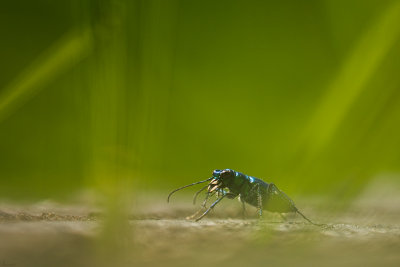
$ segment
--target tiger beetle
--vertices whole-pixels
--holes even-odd
[[[321,226],[322,224],[314,223],[299,211],[292,200],[273,183],[267,183],[260,179],[229,169],[225,169],[223,170],[214,170],[212,177],[208,178],[208,179],[183,186],[174,190],[168,195],[167,201],[168,203],[172,194],[182,189],[195,185],[208,182],[210,182],[195,193],[193,203],[195,203],[198,194],[207,189],[206,193],[206,197],[202,204],[202,208],[188,218],[195,218],[204,208],[206,210],[203,214],[194,220],[198,221],[208,214],[224,197],[231,199],[238,197],[242,204],[244,213],[245,211],[245,202],[257,208],[259,216],[261,219],[263,210],[272,212],[285,213],[293,212],[299,214],[311,224]],[[213,195],[217,195],[217,199],[207,210],[206,208],[208,199]]]

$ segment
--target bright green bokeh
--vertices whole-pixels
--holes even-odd
[[[55,1],[39,0],[4,4],[0,11],[1,55],[0,72],[0,193],[8,197],[63,197],[87,188],[95,188],[114,196],[125,190],[168,190],[177,186],[209,177],[213,169],[230,168],[273,182],[290,194],[312,194],[332,196],[353,196],[374,177],[382,173],[400,172],[400,1],[227,1],[151,0]]]

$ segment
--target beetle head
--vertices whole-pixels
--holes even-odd
[[[223,170],[214,170],[213,173],[213,178],[214,178],[221,181],[226,181],[231,179],[235,177],[235,171],[230,169],[225,169]]]
[[[218,169],[213,171],[213,178],[209,185],[208,192],[212,192],[216,190],[217,189],[226,187],[235,176],[235,171],[234,171],[230,169],[218,170]]]

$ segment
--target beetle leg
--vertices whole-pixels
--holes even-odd
[[[241,197],[240,200],[242,203],[242,215],[243,219],[246,219],[247,215],[246,217],[246,210],[245,203],[242,199]]]
[[[262,197],[260,187],[258,184],[257,188],[258,204],[259,214],[259,218],[263,217],[262,216]]]
[[[200,193],[208,187],[210,185],[207,185],[205,186],[195,193],[193,200],[193,204],[195,205],[196,201],[196,199],[199,193]]]
[[[303,214],[298,210],[296,212],[299,214],[306,220],[312,224],[318,226],[326,226],[326,224],[321,224],[315,223],[309,219]]]
[[[268,189],[267,190],[269,194],[279,194],[280,191],[274,183],[270,183],[268,186]]]
[[[202,210],[207,209],[206,205],[208,200],[210,197],[211,196],[215,194],[215,192],[209,193],[211,192],[207,192],[207,194],[202,204],[200,209],[190,216],[188,216],[185,218],[189,220],[194,218],[199,215]]]
[[[207,207],[207,203],[209,198],[215,195],[215,192],[209,193],[211,192],[208,192],[205,199],[204,200],[202,204],[202,206],[205,210]]]
[[[198,221],[208,214],[224,197],[228,196],[232,196],[233,195],[228,193],[224,195],[216,200],[202,215],[195,220],[196,221]]]
[[[187,216],[186,219],[189,220],[193,219],[194,218],[199,215],[202,210],[206,208],[204,206],[200,208],[200,209],[190,216]]]

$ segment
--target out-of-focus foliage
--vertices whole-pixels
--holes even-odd
[[[197,1],[175,0],[88,0],[60,1],[38,0],[34,1],[5,1],[0,10],[0,152],[0,191],[2,195],[35,197],[67,195],[86,187],[116,192],[121,189],[135,186],[135,190],[147,190],[187,183],[209,177],[213,169],[230,168],[274,182],[289,193],[308,193],[352,196],[379,172],[400,172],[400,2],[371,0],[357,1],[310,1],[202,0]]]

